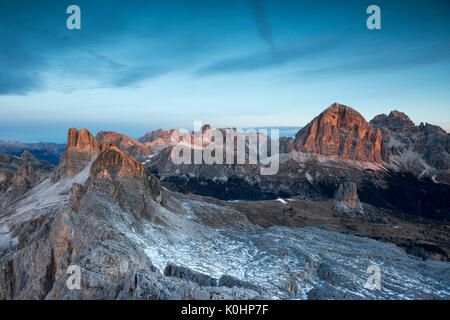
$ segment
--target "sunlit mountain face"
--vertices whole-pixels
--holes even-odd
[[[375,4],[358,1],[283,1],[261,0],[225,1],[78,1],[72,4],[48,1],[0,1],[0,300],[267,300],[450,300],[450,135],[448,75],[450,71],[450,6],[448,1],[379,1]]]

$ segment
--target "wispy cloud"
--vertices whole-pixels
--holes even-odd
[[[331,40],[327,40],[301,46],[283,49],[279,48],[277,51],[269,52],[262,52],[254,54],[222,59],[198,68],[194,73],[198,76],[207,76],[222,73],[253,71],[278,66],[313,55],[318,55],[324,53],[328,53],[332,50],[343,44],[343,38],[336,38]]]
[[[450,62],[450,42],[442,42],[422,46],[408,47],[404,47],[393,50],[381,50],[375,53],[362,55],[355,54],[340,62],[319,67],[306,69],[300,72],[301,74],[305,73],[309,75],[330,75],[346,73],[369,73],[388,72],[419,67],[424,66]],[[403,54],[404,51],[410,51],[407,55]]]
[[[271,25],[269,21],[267,13],[265,0],[250,0],[252,7],[256,25],[258,29],[258,33],[261,39],[267,43],[272,52],[276,52],[276,47]]]
[[[94,38],[91,33],[83,31],[69,31],[65,29],[64,16],[60,24],[54,23],[60,19],[55,19],[53,10],[47,10],[42,9],[36,12],[42,20],[37,22],[33,20],[18,16],[20,6],[11,1],[10,3],[4,3],[0,15],[0,41],[2,48],[0,52],[0,95],[24,95],[28,93],[45,89],[47,84],[45,80],[48,74],[58,75],[61,81],[73,79],[90,79],[98,82],[98,86],[109,87],[122,87],[135,84],[146,79],[158,76],[166,72],[167,68],[147,60],[137,61],[124,55],[117,59],[114,54],[103,48],[105,43],[110,44],[109,39],[118,38],[124,31],[119,29],[112,33],[97,32]],[[54,85],[48,89],[55,91],[70,93],[77,89],[74,85],[61,84],[60,88]]]

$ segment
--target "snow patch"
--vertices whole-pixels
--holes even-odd
[[[310,183],[313,184],[313,179],[311,175],[307,172],[306,171],[305,176]]]

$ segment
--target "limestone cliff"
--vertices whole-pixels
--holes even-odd
[[[346,159],[379,163],[387,160],[387,151],[382,139],[381,131],[374,128],[355,110],[346,106],[335,103],[328,108],[299,131],[295,138],[295,144],[296,150],[301,152],[318,154],[328,156],[335,156]]]

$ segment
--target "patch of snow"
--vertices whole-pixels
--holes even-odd
[[[228,177],[224,176],[220,176],[222,177],[215,177],[211,180],[214,182],[222,182],[224,183],[228,181]]]
[[[307,172],[306,171],[305,176],[310,183],[313,184],[313,179],[311,175]]]

